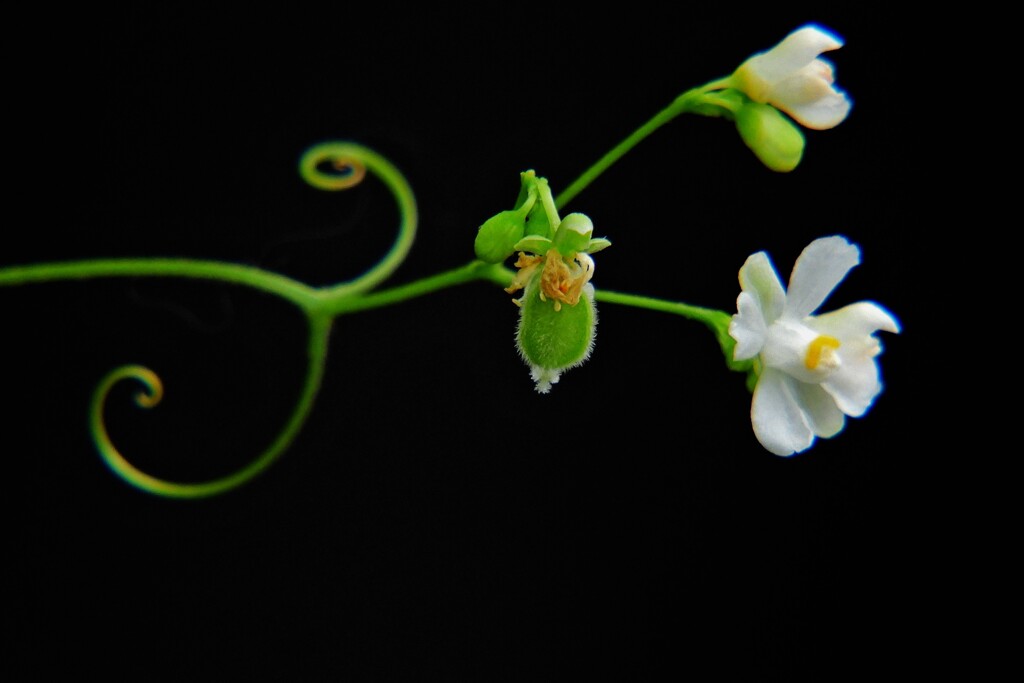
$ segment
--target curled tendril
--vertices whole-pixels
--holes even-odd
[[[271,465],[293,442],[309,414],[322,381],[332,321],[343,314],[391,304],[438,289],[476,279],[497,279],[500,273],[476,263],[409,285],[381,292],[367,293],[392,274],[409,253],[416,233],[418,208],[412,191],[403,174],[381,155],[358,144],[334,140],[309,147],[299,160],[299,174],[314,188],[334,191],[356,187],[370,172],[386,185],[397,203],[400,221],[394,243],[378,263],[353,280],[325,287],[312,287],[292,278],[256,267],[216,261],[158,258],[100,259],[0,268],[0,286],[62,280],[75,280],[108,277],[176,277],[211,280],[249,287],[291,302],[300,309],[308,320],[307,367],[299,397],[287,422],[270,445],[249,464],[224,477],[195,483],[170,481],[147,474],[131,464],[113,443],[104,421],[104,409],[111,390],[121,381],[134,380],[143,386],[134,399],[139,407],[156,408],[164,395],[163,383],[154,371],[139,365],[122,365],[105,376],[96,387],[90,406],[90,428],[102,460],[114,473],[128,483],[148,493],[172,498],[199,498],[223,493],[246,483]]]
[[[389,252],[374,266],[354,280],[325,290],[330,298],[370,290],[390,276],[406,257],[414,241],[418,219],[416,203],[412,191],[403,175],[384,157],[363,146],[348,142],[331,141],[318,144],[307,149],[300,159],[299,171],[304,180],[315,188],[327,190],[339,190],[348,189],[358,184],[369,170],[387,186],[397,201],[400,214],[400,222],[398,234]]]
[[[249,481],[269,467],[287,448],[297,435],[310,411],[322,379],[330,326],[329,319],[310,317],[309,362],[300,398],[285,426],[268,448],[248,465],[224,477],[197,483],[174,482],[147,474],[130,463],[112,442],[104,421],[104,409],[108,397],[115,384],[125,380],[134,380],[143,384],[143,390],[135,394],[135,403],[142,408],[149,409],[158,405],[164,393],[162,381],[151,369],[137,365],[128,365],[117,368],[104,377],[93,394],[90,409],[90,427],[101,458],[114,473],[128,483],[151,494],[176,498],[198,498],[211,496],[231,490]]]
[[[298,402],[285,426],[268,448],[246,466],[224,477],[198,483],[176,482],[155,477],[140,470],[130,463],[113,444],[103,419],[105,403],[112,388],[120,381],[131,379],[141,382],[145,390],[136,395],[136,403],[143,408],[156,407],[163,395],[162,381],[152,370],[139,365],[127,365],[115,369],[100,382],[92,399],[90,425],[100,455],[113,472],[131,485],[152,494],[178,498],[201,498],[223,493],[244,484],[265,470],[284,452],[298,434],[310,411],[322,380],[327,351],[327,342],[334,317],[361,307],[355,300],[389,276],[405,258],[412,245],[416,230],[417,212],[414,196],[404,176],[383,157],[365,147],[347,142],[327,142],[309,148],[300,158],[299,173],[313,187],[331,191],[348,189],[360,184],[369,169],[388,187],[397,201],[401,219],[396,239],[388,253],[371,269],[351,281],[323,288],[313,288],[286,277],[255,268],[222,263],[188,260],[136,259],[121,261],[83,262],[71,265],[66,276],[134,275],[168,275],[211,278],[250,286],[289,300],[301,309],[309,322],[307,371]],[[389,296],[377,296],[385,303]]]
[[[305,180],[313,186],[328,191],[348,189],[357,185],[365,178],[366,167],[356,155],[345,156],[343,151],[339,151],[333,147],[319,146],[305,153],[300,161],[300,173]]]
[[[101,381],[94,393],[90,408],[90,427],[102,459],[118,476],[146,490],[163,487],[164,483],[140,471],[125,459],[112,443],[103,420],[103,410],[109,393],[118,382],[132,378],[144,386],[135,396],[135,402],[140,408],[150,409],[159,404],[163,396],[163,385],[159,377],[148,368],[136,365],[126,365],[113,370]]]

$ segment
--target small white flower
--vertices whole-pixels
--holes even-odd
[[[827,129],[836,126],[846,118],[852,104],[848,96],[833,85],[833,69],[831,63],[819,57],[822,52],[838,49],[844,44],[833,34],[813,24],[809,24],[793,32],[771,50],[756,54],[745,61],[731,76],[729,83],[755,101],[769,104],[787,113],[802,125],[811,129]]]
[[[736,341],[735,360],[758,359],[760,372],[753,395],[751,415],[754,432],[761,444],[774,455],[787,456],[808,449],[817,437],[829,438],[844,429],[845,416],[860,417],[866,412],[882,389],[876,358],[883,348],[874,334],[877,330],[899,333],[899,325],[892,315],[875,303],[861,301],[823,315],[811,315],[860,260],[859,248],[840,236],[817,239],[804,249],[794,265],[787,294],[765,251],[750,255],[738,273],[742,291],[737,300],[738,313],[733,316],[728,332]]]

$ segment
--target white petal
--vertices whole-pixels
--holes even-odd
[[[878,367],[874,357],[878,353],[871,350],[881,348],[873,338],[867,338],[873,341],[874,345],[861,343],[852,345],[847,343],[846,354],[840,349],[842,364],[841,368],[820,385],[834,400],[839,409],[853,417],[859,417],[866,413],[882,389]]]
[[[810,104],[793,104],[786,107],[785,111],[804,127],[816,130],[824,130],[835,127],[845,119],[849,113],[852,103],[844,93],[837,91]]]
[[[757,304],[762,313],[765,325],[769,325],[781,316],[786,299],[786,292],[767,254],[763,250],[748,257],[739,272],[739,280],[742,290],[749,293],[757,299]]]
[[[800,404],[797,397],[796,380],[780,371],[766,367],[762,372],[754,391],[751,412],[751,418],[754,432],[760,443],[769,451],[779,456],[789,456],[807,449],[814,442],[815,436],[811,428],[808,416]]]
[[[817,60],[802,70],[784,79],[775,85],[770,96],[770,103],[778,105],[782,104],[795,105],[809,105],[837,91],[832,85],[832,71],[828,63],[822,60]]]
[[[817,239],[805,248],[795,263],[790,280],[783,316],[799,320],[809,315],[821,305],[830,293],[845,277],[849,270],[860,263],[860,252],[858,247],[850,243],[841,235]]]
[[[752,68],[763,78],[773,83],[808,65],[823,52],[840,48],[843,43],[834,35],[814,25],[807,25],[791,33],[782,41],[772,49],[750,59]]]
[[[901,332],[899,324],[892,314],[876,303],[870,302],[858,302],[830,312],[816,316],[807,324],[820,333],[828,335],[840,340],[863,337],[879,330],[895,333]]]
[[[805,127],[818,130],[822,130],[834,127],[843,121],[849,113],[852,103],[846,94],[833,86],[834,77],[832,65],[825,59],[816,59],[810,64],[776,84],[768,94],[768,102],[787,113]]]
[[[842,430],[845,424],[845,417],[833,398],[821,385],[800,383],[798,382],[794,385],[797,390],[797,398],[804,409],[812,430],[819,437],[828,438],[834,436]]]
[[[876,357],[882,351],[881,342],[872,334],[879,330],[895,333],[900,331],[899,324],[891,314],[880,306],[871,302],[858,302],[829,313],[814,317],[807,323],[817,331],[840,340],[840,346],[837,350],[841,363],[840,369],[821,385],[834,399],[839,408],[848,415],[858,417],[866,412],[882,389]]]
[[[738,313],[733,316],[729,326],[729,334],[737,343],[734,349],[734,360],[746,360],[757,355],[764,346],[767,330],[758,301],[750,292],[741,292],[737,299]]]

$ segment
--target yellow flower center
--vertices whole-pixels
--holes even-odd
[[[805,365],[808,370],[815,370],[821,362],[825,362],[827,366],[834,364],[834,350],[840,347],[840,343],[838,339],[825,335],[820,335],[809,343],[805,359]]]

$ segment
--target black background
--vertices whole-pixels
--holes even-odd
[[[76,669],[132,678],[160,673],[191,680],[235,674],[279,680],[575,680],[594,671],[622,680],[814,677],[918,668],[918,649],[907,637],[929,619],[918,559],[930,517],[916,472],[927,453],[906,438],[916,430],[915,347],[921,234],[904,182],[915,171],[914,126],[898,106],[902,75],[890,65],[902,27],[877,11],[832,9],[755,13],[733,7],[653,10],[640,5],[608,12],[505,9],[500,13],[395,9],[219,16],[177,12],[59,18],[60,30],[31,32],[38,49],[20,55],[37,75],[17,71],[12,141],[29,145],[29,171],[8,193],[31,217],[11,220],[0,265],[125,256],[184,256],[257,265],[317,286],[345,281],[373,264],[389,245],[397,214],[384,192],[369,185],[341,196],[313,191],[295,173],[300,152],[317,141],[345,138],[374,148],[404,172],[416,193],[422,215],[416,245],[388,284],[412,281],[470,261],[476,226],[515,201],[519,171],[534,169],[558,190],[684,90],[723,75],[805,22],[817,21],[842,35],[847,45],[828,56],[855,104],[847,121],[831,131],[808,131],[804,161],[794,173],[776,175],[759,164],[727,121],[684,115],[645,141],[572,202],[614,245],[597,257],[596,286],[734,311],[739,267],[750,253],[767,250],[784,280],[801,249],[814,238],[841,233],[862,247],[862,259],[824,308],[866,299],[881,302],[902,321],[901,335],[882,334],[884,391],[868,415],[798,457],[780,459],[761,448],[752,433],[744,378],[726,369],[714,338],[699,324],[666,314],[602,304],[595,355],[544,396],[537,395],[512,343],[517,311],[500,288],[478,282],[336,321],[322,390],[304,429],[280,461],[245,488],[209,500],[172,502],[138,492],[111,475],[96,454],[86,423],[89,397],[102,375],[123,363],[143,363],[163,377],[168,396],[158,409],[144,414],[115,399],[108,420],[115,439],[136,463],[171,476],[215,477],[247,462],[273,438],[291,407],[303,373],[304,321],[288,304],[246,290],[196,281],[121,279],[2,288],[8,416],[4,439],[14,580],[4,617],[17,627],[13,648],[42,669],[73,659]]]

